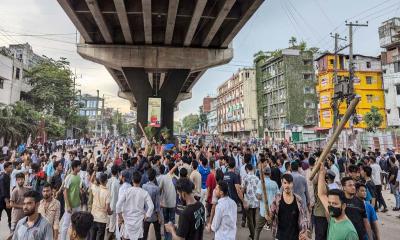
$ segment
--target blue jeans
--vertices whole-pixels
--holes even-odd
[[[400,208],[400,193],[398,189],[396,188],[394,184],[390,184],[391,190],[394,195],[395,199],[395,206],[396,208]]]
[[[173,222],[171,223],[175,224],[175,208],[163,208],[163,213],[164,223]],[[164,226],[164,239],[167,240],[172,240],[172,235],[166,231]]]

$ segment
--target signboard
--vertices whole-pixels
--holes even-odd
[[[329,96],[323,95],[322,94],[320,98],[321,100],[320,99],[321,104],[325,104],[329,103]]]
[[[148,126],[156,127],[160,127],[161,125],[161,98],[148,98]]]

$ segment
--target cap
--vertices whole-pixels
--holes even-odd
[[[271,174],[271,168],[268,167],[264,169],[265,174]]]

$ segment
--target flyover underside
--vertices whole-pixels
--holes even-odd
[[[137,116],[137,121],[145,127],[148,123],[148,101],[149,97],[154,97],[161,98],[161,127],[166,127],[171,130],[173,129],[173,124],[174,106],[180,92],[180,90],[187,78],[190,72],[188,69],[178,69],[170,70],[165,78],[164,83],[160,86],[160,81],[156,77],[156,81],[152,85],[148,78],[148,74],[144,68],[134,68],[129,67],[125,68],[121,68],[127,80],[131,86],[135,86],[131,90],[136,100]]]

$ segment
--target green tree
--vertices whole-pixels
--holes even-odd
[[[41,114],[34,110],[32,106],[24,102],[20,101],[12,105],[6,106],[0,110],[0,136],[3,136],[6,143],[11,143],[12,147],[22,142],[25,142],[28,138],[30,134],[34,140],[37,133],[39,120]]]
[[[297,46],[300,51],[305,51],[307,48],[307,43],[305,41],[301,41],[299,45]]]
[[[370,112],[366,113],[363,119],[367,125],[367,131],[374,132],[375,132],[377,128],[381,125],[384,119],[382,115],[379,112],[378,108],[374,106],[372,106]]]
[[[297,46],[297,41],[296,37],[292,36],[289,40],[289,44],[291,48],[293,48]]]
[[[202,107],[199,107],[199,119],[200,131],[204,131],[206,128],[208,123],[207,114],[205,113],[204,112]]]
[[[190,114],[186,116],[185,116],[182,121],[182,124],[184,131],[188,132],[189,131],[197,130],[199,126],[200,121],[199,120],[199,116],[196,114]]]
[[[37,111],[60,117],[67,122],[69,117],[75,114],[76,110],[74,103],[76,99],[76,94],[74,93],[73,76],[69,66],[69,62],[64,58],[60,58],[58,61],[51,58],[44,57],[44,60],[29,70],[26,75],[33,88],[28,93],[28,102],[32,104]]]

